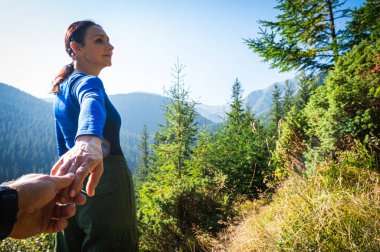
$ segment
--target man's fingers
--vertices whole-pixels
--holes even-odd
[[[74,181],[75,175],[72,173],[68,173],[68,174],[61,176],[50,176],[50,181],[53,182],[54,186],[56,191],[58,191],[67,187]]]
[[[63,219],[51,219],[48,226],[47,227],[45,231],[47,233],[55,233],[64,230],[67,226],[67,219],[61,218]]]
[[[64,204],[68,203],[70,198],[69,195],[69,187],[67,187],[60,191],[60,192],[58,196],[58,202],[62,204]]]
[[[62,204],[64,204],[68,202],[69,201],[68,190],[68,189],[70,185],[74,180],[75,179],[75,175],[72,173],[68,173],[68,174],[61,176],[52,176],[49,178],[52,183],[53,181],[54,188],[57,193],[57,201]]]
[[[87,195],[91,197],[95,195],[95,189],[98,184],[103,173],[103,162],[100,163],[100,164],[96,166],[96,167],[90,175],[89,178],[86,188]]]

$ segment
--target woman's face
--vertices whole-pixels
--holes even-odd
[[[84,40],[84,46],[80,46],[80,54],[83,61],[93,67],[99,68],[101,69],[107,66],[112,66],[112,60],[111,62],[114,47],[109,43],[109,38],[103,29],[98,26],[94,25],[87,29],[86,34]]]

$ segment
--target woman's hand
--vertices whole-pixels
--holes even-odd
[[[79,193],[83,185],[85,178],[89,175],[88,182],[86,188],[87,195],[91,197],[95,195],[95,189],[100,179],[103,172],[103,158],[100,138],[95,136],[85,135],[77,137],[75,146],[62,156],[54,166],[51,171],[51,175],[61,176],[69,173],[73,173],[77,176],[69,189],[63,191],[61,194],[63,201],[68,200],[68,197],[73,198]]]

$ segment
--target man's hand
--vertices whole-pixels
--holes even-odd
[[[18,191],[19,210],[17,216],[17,220],[9,236],[14,238],[21,239],[26,238],[41,233],[51,233],[61,231],[66,227],[67,223],[66,219],[72,217],[76,211],[75,205],[58,205],[57,194],[63,189],[69,187],[75,178],[75,174],[70,174],[60,177],[37,174],[28,174],[6,185]],[[79,194],[69,203],[76,204],[85,204],[85,198],[83,194]]]
[[[85,136],[79,136],[76,140],[75,146],[62,156],[52,168],[51,173],[53,175],[61,176],[68,173],[74,173],[76,176],[75,180],[69,190],[65,190],[60,194],[63,201],[76,196],[80,191],[82,189],[85,178],[89,175],[88,184],[87,182],[86,191],[88,196],[94,196],[96,187],[103,173],[103,158],[101,144],[101,140],[95,136],[83,135]]]

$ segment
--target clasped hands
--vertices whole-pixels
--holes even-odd
[[[86,191],[88,196],[94,196],[96,187],[103,172],[101,141],[98,137],[92,136],[81,136],[76,139],[76,145],[59,159],[53,167],[51,171],[51,176],[40,174],[31,174],[25,175],[14,181],[6,183],[6,185],[18,191],[18,201],[19,209],[17,215],[17,220],[13,227],[10,237],[20,239],[26,238],[41,233],[52,233],[60,231],[66,228],[67,224],[67,219],[73,216],[76,211],[75,205],[84,205],[87,198],[80,192],[86,177],[89,175]]]
[[[101,176],[103,173],[103,157],[100,138],[89,135],[78,136],[76,140],[75,146],[61,157],[51,170],[51,175],[60,176],[71,173],[75,174],[74,182],[67,188],[61,191],[60,195],[60,199],[63,204],[73,198],[80,193],[87,175],[88,177],[88,181],[86,187],[86,194],[91,197],[95,195],[95,189],[100,180]]]

